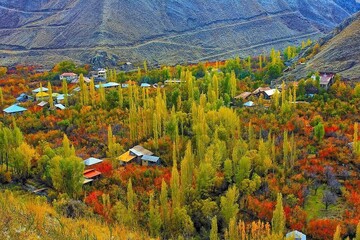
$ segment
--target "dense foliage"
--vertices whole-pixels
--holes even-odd
[[[0,180],[4,183],[25,183],[31,181],[50,188],[48,198],[55,207],[61,202],[65,205],[79,199],[92,209],[109,226],[121,225],[139,231],[147,231],[151,236],[166,239],[188,238],[209,239],[281,239],[290,229],[302,231],[316,239],[332,239],[334,235],[354,238],[360,217],[360,180],[359,176],[360,156],[358,133],[360,87],[345,84],[338,75],[334,85],[327,91],[321,88],[317,79],[304,79],[296,84],[288,82],[278,86],[282,93],[275,93],[270,100],[254,96],[248,98],[257,104],[249,109],[243,106],[244,101],[234,97],[245,91],[252,92],[258,87],[268,84],[281,75],[285,68],[284,61],[279,52],[272,51],[270,56],[244,59],[237,58],[223,62],[171,67],[127,73],[119,73],[108,69],[109,81],[129,84],[128,88],[103,89],[102,85],[96,90],[93,79],[87,84],[81,75],[77,85],[50,81],[49,86],[53,92],[71,93],[65,100],[66,109],[42,108],[32,102],[22,103],[29,110],[21,115],[12,116],[4,115],[0,129]],[[48,83],[42,80],[53,74],[19,70],[5,76],[1,81],[1,108],[8,106],[18,94]],[[120,167],[117,157],[138,143],[151,150],[162,159],[163,167],[148,167],[131,164]],[[83,168],[81,159],[93,156],[107,159],[96,168],[103,173],[103,177],[91,186],[80,187]],[[55,67],[54,72],[77,69],[74,64],[61,63]],[[132,82],[158,83],[157,87],[141,88]],[[297,48],[288,48],[286,52],[286,60],[293,57]],[[177,79],[181,82],[160,87],[166,79]],[[75,218],[79,215],[59,209],[61,213]],[[79,86],[79,93],[72,90]]]

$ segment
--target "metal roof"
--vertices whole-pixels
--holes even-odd
[[[134,147],[129,150],[129,151],[137,156],[149,155],[153,155],[154,154],[150,151],[146,149],[139,145],[138,145]]]
[[[32,90],[33,93],[46,92],[48,91],[48,88],[42,87],[43,88],[39,88]]]
[[[249,107],[251,107],[255,105],[254,102],[250,101],[248,103],[247,101],[244,105],[244,106]]]
[[[296,240],[300,239],[298,240],[306,240],[307,236],[306,238],[306,235],[301,232],[300,232],[296,230],[291,232],[290,232],[286,234],[286,238],[290,238],[291,237],[296,239]]]
[[[62,110],[66,109],[66,107],[64,105],[60,104],[57,104],[53,105],[57,108],[58,108]]]
[[[85,160],[84,159],[84,164],[87,166],[89,166],[97,164],[103,162],[103,160],[91,157],[89,158]]]
[[[141,159],[142,160],[156,163],[157,162],[158,162],[160,158],[156,156],[143,155]]]
[[[120,85],[119,83],[111,82],[107,82],[109,83],[102,84],[103,89],[104,88],[108,88],[120,86]],[[100,84],[98,84],[94,86],[96,87],[94,88],[100,88]]]
[[[4,109],[3,111],[6,113],[17,113],[22,112],[28,110],[25,108],[21,107],[16,104],[15,104],[11,106],[8,106],[10,107]]]
[[[147,83],[143,83],[139,86],[142,87],[151,87],[151,85]]]

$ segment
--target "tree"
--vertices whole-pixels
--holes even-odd
[[[153,194],[151,194],[149,202],[149,223],[150,235],[153,237],[157,237],[160,235],[160,231],[162,224],[161,216],[160,215],[159,206],[155,203],[153,198]]]
[[[64,95],[64,100],[65,106],[68,106],[68,88],[66,79],[63,79],[62,84],[62,91]]]
[[[170,182],[171,194],[172,204],[174,209],[178,207],[179,209],[181,202],[180,190],[180,186],[179,173],[177,167],[176,161],[174,158],[174,162],[173,164],[171,178]]]
[[[283,234],[283,233],[285,229],[285,213],[283,207],[282,198],[282,194],[280,193],[278,193],[277,197],[277,201],[275,209],[273,213],[272,224],[272,229],[273,233],[278,234]]]
[[[219,240],[218,233],[218,229],[217,218],[218,217],[214,216],[211,222],[210,240]]]
[[[30,172],[31,164],[31,160],[36,157],[36,151],[31,146],[24,142],[15,150],[15,151],[11,158],[13,158],[12,163],[14,174],[19,178],[23,180],[24,180],[29,176]]]
[[[221,210],[221,214],[227,226],[231,220],[229,219],[236,218],[237,214],[239,210],[239,205],[236,203],[238,199],[238,191],[235,185],[234,187],[229,188],[224,197],[223,195],[220,200]]]
[[[328,207],[331,205],[335,204],[337,201],[337,196],[333,193],[330,191],[325,191],[323,195],[322,201],[325,205],[325,209],[328,210]]]
[[[325,134],[325,130],[323,125],[320,121],[314,128],[314,135],[316,138],[318,142],[322,142],[321,141],[323,138]]]
[[[49,104],[51,109],[55,108],[54,107],[54,102],[52,94],[53,94],[52,89],[51,83],[49,82],[48,83],[49,100]]]
[[[96,94],[94,82],[94,78],[92,77],[90,80],[89,89],[89,93],[91,101],[91,105],[94,106],[95,106],[96,100]]]
[[[333,237],[333,240],[342,240],[341,233],[341,228],[339,224],[336,228],[336,230]]]
[[[356,232],[356,236],[355,240],[360,240],[360,220],[359,223],[357,225]]]
[[[4,104],[4,100],[2,88],[0,86],[0,105],[3,105]]]
[[[236,78],[235,73],[234,71],[231,71],[230,84],[230,95],[233,99],[235,97],[237,89],[237,82]]]
[[[82,190],[84,165],[82,159],[73,155],[68,157],[58,156],[54,157],[51,161],[51,167],[50,174],[52,183],[56,190],[67,194],[73,198],[77,198],[80,194]]]

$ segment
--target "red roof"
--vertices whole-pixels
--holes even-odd
[[[94,169],[87,169],[89,170],[85,170],[83,174],[85,178],[86,178],[90,179],[101,175],[101,172],[97,171]]]
[[[68,77],[77,76],[77,74],[73,73],[64,73],[62,74],[61,75],[61,76]]]

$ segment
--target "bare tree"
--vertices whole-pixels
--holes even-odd
[[[330,191],[326,190],[323,195],[323,197],[322,201],[325,205],[325,209],[328,210],[328,207],[331,205],[336,203],[337,202],[337,198],[336,194],[335,194]]]

